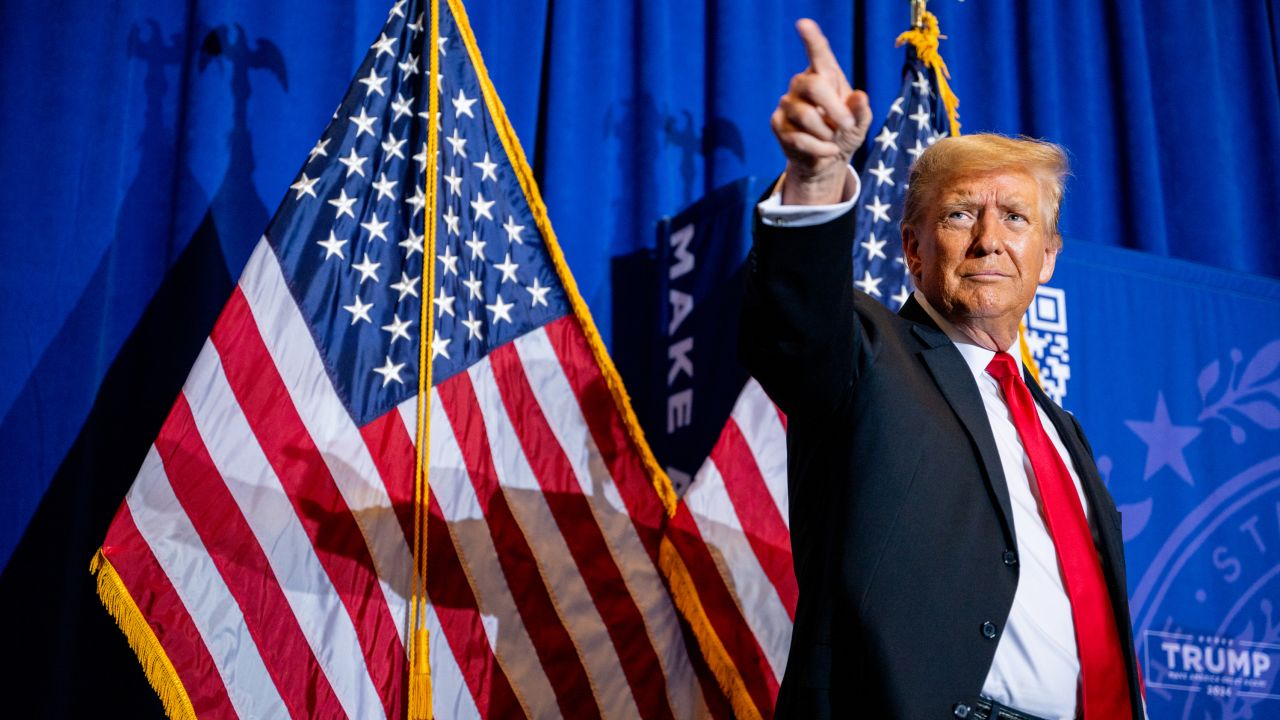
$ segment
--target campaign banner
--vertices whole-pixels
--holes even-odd
[[[1047,391],[1080,419],[1091,442],[1097,463],[1122,514],[1131,608],[1137,651],[1145,675],[1150,718],[1280,718],[1280,433],[1280,282],[1068,239],[1050,285],[1042,287],[1027,315],[1027,337],[1041,368]]]
[[[744,286],[744,261],[751,245],[750,225],[755,202],[763,187],[754,177],[745,177],[714,190],[676,215],[659,221],[655,249],[616,260],[613,269],[615,327],[627,329],[614,337],[614,357],[655,455],[668,472],[678,493],[683,493],[710,452],[748,376],[736,359],[738,324]]]

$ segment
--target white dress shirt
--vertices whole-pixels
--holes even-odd
[[[1031,464],[995,378],[985,371],[996,352],[978,346],[932,307],[918,290],[913,295],[959,350],[976,381],[997,447],[1010,498],[1019,562],[1019,579],[1010,613],[981,693],[995,701],[1041,717],[1075,719],[1079,665],[1070,604],[1063,583],[1053,543],[1046,524]],[[1070,474],[1087,519],[1089,509],[1076,468],[1046,410],[1035,405],[1042,426]],[[1007,350],[1014,358],[1021,374],[1022,363],[1016,340]]]
[[[1076,717],[1079,664],[1071,612],[1052,541],[1040,505],[1032,468],[995,379],[985,371],[995,352],[978,346],[934,309],[918,290],[914,297],[958,348],[975,379],[996,444],[1011,503],[1019,564],[1019,580],[1009,614],[981,693],[996,702],[1042,717],[1069,720]],[[857,199],[859,187],[856,181],[846,188],[845,200],[837,205],[793,206],[781,205],[780,181],[771,197],[757,205],[764,223],[772,225],[805,226],[831,221],[849,210]],[[1041,424],[1067,468],[1088,518],[1089,511],[1077,470],[1048,414],[1036,405]],[[1021,357],[1016,344],[1008,350],[1022,369]]]

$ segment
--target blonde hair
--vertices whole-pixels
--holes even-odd
[[[901,226],[918,226],[927,207],[936,197],[940,189],[958,177],[1010,170],[1025,172],[1036,180],[1041,193],[1045,225],[1049,232],[1050,247],[1061,249],[1062,240],[1059,228],[1060,207],[1069,166],[1066,152],[1059,146],[1051,142],[1024,137],[1014,138],[991,133],[944,137],[922,153],[911,169]]]

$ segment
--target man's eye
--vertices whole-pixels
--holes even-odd
[[[1008,213],[1008,219],[1012,221],[1019,222],[1027,222],[1027,217],[1019,213]]]

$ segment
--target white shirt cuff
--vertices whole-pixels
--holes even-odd
[[[846,200],[836,204],[820,205],[783,205],[782,200],[782,186],[785,176],[778,181],[769,197],[757,205],[763,223],[772,226],[805,227],[817,225],[832,221],[849,211],[856,202],[860,194],[860,180],[850,165],[848,169],[851,177],[851,182],[846,182],[846,191],[853,187]]]

